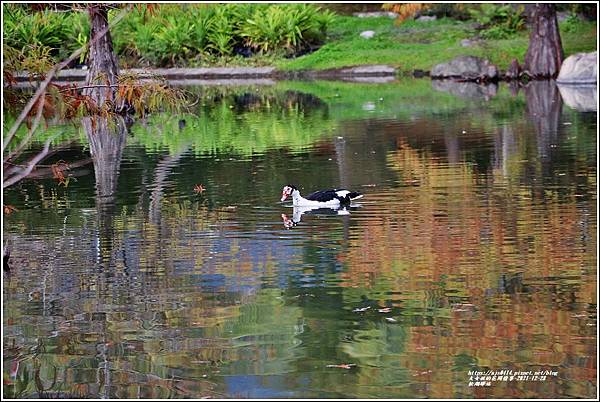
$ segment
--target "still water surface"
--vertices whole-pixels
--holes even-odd
[[[130,126],[83,122],[76,133],[81,140],[54,158],[67,161],[82,160],[98,149],[115,151],[111,158],[73,168],[67,187],[50,178],[28,181],[4,191],[4,202],[18,209],[4,218],[4,235],[14,244],[10,272],[4,274],[3,293],[4,397],[54,396],[129,398],[505,398],[592,397],[596,396],[597,227],[596,112],[580,112],[564,104],[554,84],[538,82],[522,90],[436,87],[426,80],[381,84],[282,82],[273,87],[218,90],[195,89],[200,99],[193,113],[179,116],[151,116]],[[362,192],[365,197],[346,211],[299,211],[279,202],[283,185],[296,184],[304,193],[338,186]],[[491,386],[470,387],[468,370],[556,371],[544,380],[494,382]]]

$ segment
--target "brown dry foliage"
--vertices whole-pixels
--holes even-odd
[[[396,20],[396,24],[400,24],[407,19],[412,18],[420,12],[425,10],[429,8],[431,4],[421,3],[405,3],[397,4],[387,3],[383,5],[383,9],[395,12],[399,14],[398,18]]]
[[[59,182],[59,186],[61,184],[65,186],[67,185],[67,179],[64,174],[63,172],[67,170],[69,170],[69,166],[65,161],[61,160],[51,165],[51,170],[53,174],[53,178],[55,179]]]

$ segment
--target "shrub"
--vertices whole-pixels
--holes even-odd
[[[230,55],[233,49],[235,41],[235,13],[232,12],[232,7],[229,5],[215,8],[207,24],[208,29],[207,34],[207,40],[208,42],[207,49],[221,55]]]
[[[483,3],[478,6],[470,8],[469,12],[474,20],[480,25],[481,32],[481,36],[488,39],[502,39],[510,37],[519,31],[525,28],[525,19],[523,15],[523,7],[520,6],[515,9],[510,5],[501,5],[490,3]]]
[[[578,28],[581,24],[581,21],[577,15],[573,14],[569,14],[560,24],[561,29],[565,32],[576,32]]]
[[[187,59],[197,52],[194,41],[195,24],[189,20],[180,19],[175,16],[167,16],[154,36],[154,42],[155,52],[160,56],[159,63],[164,65],[166,61],[176,65],[178,61]]]
[[[295,4],[282,7],[257,8],[251,17],[241,22],[240,33],[246,45],[263,52],[268,52],[279,48],[289,54],[297,52],[310,45],[323,42],[327,28],[334,20],[334,14],[329,11],[323,11],[311,5],[299,4]]]
[[[431,5],[423,3],[407,3],[399,4],[389,3],[385,3],[382,7],[383,9],[388,10],[394,12],[398,14],[396,21],[397,24],[401,24],[405,20],[414,18],[421,13],[427,10]]]
[[[68,16],[68,34],[69,38],[64,45],[65,47],[60,49],[58,59],[66,59],[72,53],[84,45],[89,41],[90,31],[90,27],[88,17],[84,12],[75,12]],[[83,63],[87,57],[87,50],[79,57],[79,63]]]
[[[462,3],[434,3],[426,10],[425,10],[423,14],[428,15],[433,15],[439,18],[450,18],[458,20],[467,20],[470,16],[467,10],[466,4]]]
[[[75,25],[75,21],[78,17],[73,13],[54,12],[49,10],[31,13],[24,7],[19,5],[6,5],[3,7],[4,21],[4,43],[6,46],[21,50],[30,46],[47,47],[51,49],[51,54],[57,57],[61,55],[61,50],[74,40],[73,35]]]
[[[327,29],[334,21],[336,15],[311,4],[193,4],[175,5],[163,4],[159,7],[136,7],[130,11],[116,28],[111,31],[115,52],[129,61],[163,66],[192,63],[199,58],[212,58],[232,55],[234,50],[249,49],[266,54],[284,53],[297,54],[323,42]],[[73,11],[59,12],[49,10],[34,12],[22,5],[6,5],[4,9],[4,42],[7,47],[21,51],[34,45],[48,48],[55,61],[66,58],[71,52],[87,42],[89,35],[89,21],[86,13]],[[84,61],[85,55],[81,55],[80,62]],[[111,16],[118,11],[111,11]]]

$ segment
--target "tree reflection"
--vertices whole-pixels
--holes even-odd
[[[545,80],[541,81],[532,81],[526,85],[524,89],[526,100],[526,109],[530,119],[532,121],[537,137],[537,144],[538,154],[542,161],[546,161],[550,158],[554,148],[556,148],[558,141],[559,124],[562,108],[562,99],[555,81],[551,80]],[[548,168],[547,162],[544,167]]]
[[[518,143],[513,127],[507,124],[505,124],[496,131],[494,138],[494,149],[493,164],[494,168],[502,172],[503,177],[510,177],[511,173],[510,168],[514,159],[520,157]]]
[[[87,136],[94,167],[96,190],[96,207],[98,215],[100,239],[99,259],[110,258],[113,240],[113,218],[115,211],[115,203],[117,192],[117,186],[123,150],[125,146],[128,127],[123,117],[117,116],[109,118],[98,116],[82,118],[82,125]]]

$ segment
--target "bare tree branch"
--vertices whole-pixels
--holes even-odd
[[[82,54],[85,50],[87,48],[99,40],[105,35],[124,17],[131,7],[131,6],[124,9],[112,22],[112,23],[100,32],[86,44],[71,54],[71,56],[62,62],[55,65],[47,74],[46,78],[26,105],[9,131],[7,135],[3,140],[2,151],[4,153],[6,147],[12,140],[16,132],[30,112],[38,98],[44,93],[48,85],[57,73]]]
[[[4,162],[12,160],[16,157],[20,155],[23,148],[29,143],[41,120],[44,105],[45,101],[40,101],[38,107],[35,119],[25,139],[18,145],[16,149],[11,152],[5,159],[4,157]],[[40,95],[40,99],[44,99],[45,95],[45,91]]]

